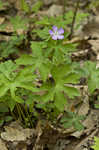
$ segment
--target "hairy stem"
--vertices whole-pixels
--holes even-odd
[[[29,113],[28,112],[28,107],[26,103],[25,105],[25,111],[30,123],[31,127],[33,127],[32,121]]]
[[[20,109],[18,104],[17,102],[16,106],[19,117],[19,120],[22,121],[22,119]]]

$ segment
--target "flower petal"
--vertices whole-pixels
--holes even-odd
[[[55,33],[58,29],[57,26],[53,26],[53,29]]]
[[[62,28],[61,27],[58,31],[59,34],[63,34],[64,33],[64,29]]]
[[[64,39],[64,35],[59,35],[58,34],[57,39]]]
[[[54,34],[52,30],[49,30],[49,34],[52,35]]]
[[[58,38],[58,36],[57,35],[53,35],[52,38],[53,40],[57,40]]]

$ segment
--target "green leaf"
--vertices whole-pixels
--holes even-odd
[[[1,85],[0,88],[0,97],[4,96],[9,89],[6,85]]]
[[[96,109],[99,109],[99,104],[96,104],[94,105]]]
[[[17,75],[15,79],[17,85],[18,82],[22,83],[20,82],[25,83],[30,82],[34,80],[36,77],[37,76],[33,74],[34,71],[33,66],[26,66],[25,68],[20,70],[20,71]]]
[[[84,126],[79,122],[81,121],[75,121],[74,124],[75,130],[76,128],[79,132],[80,131],[84,129]]]
[[[83,116],[79,116],[75,113],[71,112],[67,112],[66,118],[65,116],[63,117],[62,118],[60,121],[66,129],[67,128],[74,126],[75,129],[79,130],[79,131],[84,129],[83,125],[80,123],[80,120],[84,120],[85,117]]]
[[[20,57],[21,58],[16,59],[15,63],[16,61],[16,64],[21,65],[30,65],[34,64],[33,59],[34,58],[30,55],[25,54]]]
[[[67,83],[71,83],[75,84],[79,82],[80,77],[82,77],[77,73],[73,72],[69,74],[65,77],[64,82]]]
[[[0,113],[4,113],[9,112],[8,108],[4,103],[0,103]]]
[[[68,128],[72,127],[72,122],[68,121],[70,122],[67,122],[63,124],[64,128]]]
[[[94,137],[95,143],[94,147],[93,145],[92,148],[95,150],[99,150],[99,137],[94,136],[96,137]]]
[[[88,88],[90,93],[93,93],[95,89],[99,89],[99,83],[98,85],[99,81],[99,68],[96,68],[96,64],[97,63],[88,61],[84,63],[86,64],[84,65],[87,76],[88,80],[87,78],[88,84]]]
[[[43,4],[41,0],[38,0],[32,7],[31,11],[37,13],[40,8],[41,8],[42,4]]]
[[[56,107],[57,107],[58,110],[60,110],[60,112],[64,111],[64,109],[67,103],[67,101],[63,93],[59,91],[58,90],[55,94],[55,102],[54,102]]]
[[[42,46],[43,43],[39,42],[31,42],[31,45],[33,56],[38,57],[42,57],[43,53],[42,48],[43,44]]]
[[[27,28],[27,26],[28,20],[24,18],[23,20],[20,16],[15,16],[17,17],[11,17],[10,20],[11,24],[12,24],[15,31],[19,29],[23,29],[26,30]]]
[[[3,119],[0,119],[0,127],[3,125],[4,121]]]
[[[62,123],[66,122],[67,120],[68,122],[72,119],[67,117],[68,118],[64,117],[62,117],[60,121]]]
[[[46,27],[45,28],[41,30],[39,29],[33,30],[33,32],[35,32],[41,39],[45,40],[46,38],[46,40],[50,38],[49,29],[50,28]]]
[[[14,76],[13,76],[12,75],[13,75],[13,70],[14,72],[16,68],[16,64],[15,64],[10,61],[5,62],[0,64],[1,69],[0,78],[0,97],[1,97],[7,94],[8,89],[10,93],[13,100],[17,101],[16,102],[22,103],[25,101],[22,99],[17,95],[16,94],[17,89],[20,88],[24,88],[33,92],[37,92],[39,91],[38,88],[36,88],[33,84],[34,80],[36,79],[36,75],[33,74],[34,70],[32,66],[28,66],[23,68],[24,69],[19,69]],[[14,102],[10,108],[12,110],[14,107],[15,105]],[[13,79],[14,80],[10,80],[12,79],[10,78],[13,77]],[[12,77],[8,77],[10,76],[10,74],[11,76]]]
[[[74,98],[76,96],[80,96],[80,92],[78,91],[79,90],[73,87],[66,86],[63,88],[65,92],[70,98]]]
[[[5,102],[10,109],[11,113],[12,112],[16,104],[16,100],[15,102],[12,97],[8,96],[10,97],[7,97],[7,100]]]
[[[60,47],[65,54],[72,52],[77,50],[77,46],[78,44],[67,43],[63,45],[60,46],[62,47]]]
[[[18,49],[19,51],[18,46],[22,44],[22,41],[27,37],[25,35],[21,35],[17,36],[18,35],[12,35],[10,39],[11,40],[6,41],[2,41],[0,45],[0,55],[3,57],[7,57],[11,54],[18,54],[19,53]]]
[[[7,79],[12,80],[12,78],[11,73],[17,69],[17,65],[15,64],[10,60],[8,61],[7,61],[3,63],[0,64],[0,72],[4,74],[5,77],[7,77]],[[13,73],[13,75],[14,75],[14,74]]]
[[[36,22],[36,24],[43,25],[50,25],[49,19],[48,16],[44,16],[42,19],[42,20]]]
[[[13,117],[11,116],[7,116],[4,118],[6,122],[12,121],[13,119]]]
[[[0,0],[0,9],[1,11],[3,7],[8,5],[8,2],[3,2]]]
[[[97,79],[89,78],[88,79],[88,88],[90,93],[93,93],[95,89],[98,89],[99,87],[99,85],[97,85]]]
[[[18,96],[12,96],[15,101],[19,103],[24,103],[24,100],[22,99]]]
[[[65,59],[64,54],[61,50],[57,49],[58,50],[55,50],[52,57],[53,57],[53,63],[56,65],[58,65],[65,62]]]
[[[43,80],[44,81],[46,81],[47,78],[50,73],[51,67],[51,66],[50,62],[46,62],[48,63],[43,63],[39,66],[38,67],[41,77]]]
[[[63,64],[59,65],[53,65],[51,71],[52,78],[53,80],[52,82],[48,81],[45,82],[47,83],[42,84],[41,88],[39,89],[42,90],[46,91],[46,93],[42,94],[44,95],[39,98],[43,100],[43,102],[54,101],[54,104],[58,110],[62,112],[63,110],[64,112],[64,109],[67,103],[67,101],[64,94],[67,94],[70,98],[74,98],[76,96],[80,96],[80,95],[79,91],[75,88],[68,85],[68,86],[65,85],[65,81],[66,77],[68,77],[67,82],[68,81],[70,81],[69,76],[68,78],[69,74],[72,76],[70,77],[76,77],[76,79],[71,79],[71,83],[72,83],[72,80],[74,84],[76,82],[77,84],[78,77],[74,76],[78,73],[73,72],[73,68],[71,64]],[[66,83],[70,84],[68,82]]]
[[[43,96],[40,96],[40,102],[42,99],[42,103],[43,102],[53,101],[54,99],[55,87],[50,83],[52,82],[47,82],[46,84],[46,82],[41,86],[40,90],[42,91],[46,91],[45,92]]]
[[[64,64],[57,66],[53,66],[52,71],[51,70],[52,75],[56,82],[59,82],[60,80],[61,79],[66,75],[72,71],[72,69],[71,64]],[[60,70],[61,70],[61,71],[60,72]]]
[[[24,12],[29,12],[29,7],[25,0],[21,0],[21,6],[22,10],[26,11]]]
[[[50,72],[51,68],[51,64],[48,58],[45,56],[43,48],[45,46],[43,42],[31,42],[31,46],[33,54],[33,63],[34,61],[33,67],[35,71],[37,68],[40,73],[41,77],[43,80],[44,82],[46,80]]]

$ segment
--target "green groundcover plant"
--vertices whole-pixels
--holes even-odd
[[[1,125],[5,122],[10,121],[12,118],[21,120],[25,126],[33,127],[34,123],[41,118],[46,117],[46,119],[56,123],[58,117],[60,113],[64,114],[59,123],[66,128],[74,126],[78,131],[84,128],[81,123],[85,116],[79,116],[74,112],[70,112],[70,109],[68,109],[69,104],[69,100],[77,99],[75,98],[81,95],[79,91],[74,85],[80,84],[81,77],[85,77],[88,84],[89,90],[90,95],[99,87],[98,82],[99,70],[94,62],[86,62],[82,68],[80,67],[80,63],[73,62],[71,58],[72,52],[77,50],[77,43],[73,43],[69,42],[68,37],[70,33],[66,31],[66,27],[72,23],[73,16],[73,12],[70,11],[63,16],[53,17],[45,17],[38,21],[36,17],[31,22],[31,19],[22,19],[21,17],[17,16],[14,18],[11,17],[9,21],[10,21],[13,27],[14,31],[9,41],[2,41],[0,47],[0,56],[1,60],[0,67],[0,113],[1,119],[0,123]],[[35,12],[36,14],[41,5],[40,0],[31,10],[24,0],[20,3],[22,4],[22,9],[27,13]],[[88,14],[81,13],[77,15],[77,20],[76,18],[77,25],[75,29],[80,25],[80,23]],[[23,29],[26,31],[30,30],[30,35],[29,39],[26,33],[18,34],[16,30]],[[28,50],[20,54],[20,49],[22,45],[26,45],[28,43]],[[32,29],[26,25],[30,23],[35,23],[35,29]],[[11,60],[10,55],[14,55],[16,53],[17,57]],[[9,116],[8,111],[11,115]]]
[[[99,137],[94,137],[95,144],[91,147],[95,150],[98,150],[99,148]]]

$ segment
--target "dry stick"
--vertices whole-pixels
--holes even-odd
[[[64,18],[65,12],[65,8],[67,0],[64,0],[63,3],[63,20]]]
[[[75,23],[78,10],[80,2],[80,0],[78,0],[76,4],[76,5],[73,18],[72,22],[71,29],[70,33],[69,38],[71,41],[74,31],[74,27]]]
[[[79,150],[81,147],[82,146],[91,138],[93,138],[97,133],[98,131],[99,133],[99,129],[98,128],[95,130],[88,136],[77,145],[74,150]]]

